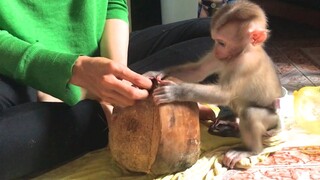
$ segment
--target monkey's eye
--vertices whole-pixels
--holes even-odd
[[[225,43],[221,41],[217,41],[218,45],[219,45],[223,47],[225,47]]]

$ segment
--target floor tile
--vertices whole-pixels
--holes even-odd
[[[274,47],[271,45],[267,46],[266,45],[265,49],[268,55],[272,58],[274,58],[282,55],[282,53],[277,49],[279,48]]]
[[[310,58],[310,60],[314,63],[319,67],[320,67],[320,47],[311,47],[307,48],[301,48],[301,50],[306,56]]]
[[[282,85],[290,92],[297,90],[305,86],[313,86],[314,84],[305,76],[299,71],[296,69],[294,69],[294,70],[282,76],[280,76],[280,80]]]
[[[306,74],[306,77],[314,84],[312,85],[319,86],[320,86],[320,72],[315,74],[309,73],[311,74]]]
[[[276,68],[280,76],[284,76],[291,73],[291,72],[295,72],[296,71],[296,67],[291,63],[288,61],[286,61],[287,58],[282,56],[280,57],[273,58],[274,62],[275,62]]]
[[[276,45],[276,47],[281,48],[299,48],[316,47],[320,47],[320,39],[318,38],[309,38],[307,39],[298,39],[282,40],[276,39],[274,40]]]

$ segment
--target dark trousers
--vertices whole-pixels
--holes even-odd
[[[90,100],[84,100],[72,107],[62,103],[46,103],[36,102],[36,91],[29,87],[21,85],[10,79],[0,76],[0,179],[10,179],[34,176],[56,167],[76,158],[90,151],[105,147],[107,144],[108,134],[106,121],[102,108],[98,102]],[[158,70],[170,66],[183,63],[189,61],[195,61],[211,48],[212,44],[209,34],[209,19],[196,19],[165,25],[161,25],[152,27],[139,31],[131,33],[129,47],[129,58],[128,63],[130,68],[135,71],[142,73],[151,70]]]

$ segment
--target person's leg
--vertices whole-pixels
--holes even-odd
[[[199,60],[203,55],[212,49],[213,42],[210,37],[199,37],[201,38],[196,38],[182,42],[178,43],[160,50],[153,54],[133,64],[129,65],[131,69],[141,74],[148,71],[154,71],[163,69],[172,66],[186,63]]]
[[[36,175],[44,171],[49,170],[92,150],[105,147],[107,143],[107,127],[105,117],[102,108],[98,102],[89,100],[80,101],[76,106],[71,107],[63,103],[28,103],[12,107],[0,113],[0,179],[10,179],[25,176]]]
[[[36,102],[37,100],[36,90],[30,87],[20,84],[9,78],[0,75],[0,113],[4,110],[13,106],[24,103],[31,102]]]
[[[210,18],[203,18],[199,19],[193,19],[162,25],[153,26],[139,31],[132,32],[130,35],[129,47],[128,56],[128,64],[130,65],[148,57],[166,48],[177,44],[186,41],[203,37],[210,37]],[[199,47],[198,49],[200,49],[202,45],[200,42],[197,42]],[[197,53],[197,49],[192,52]],[[184,46],[188,48],[188,45]]]
[[[90,100],[85,100],[72,107],[62,103],[44,103],[36,102],[36,90],[19,84],[14,81],[4,77],[0,77],[0,179],[12,179],[24,176],[35,175],[60,165],[94,149],[105,147],[107,143],[107,126],[103,110],[98,102]]]

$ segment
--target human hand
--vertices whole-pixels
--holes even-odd
[[[77,85],[87,90],[93,99],[97,100],[101,102],[107,102],[111,104],[123,107],[133,105],[136,100],[144,99],[148,97],[148,93],[147,89],[151,89],[152,83],[150,79],[144,76],[138,74],[132,71],[127,67],[121,64],[106,58],[100,57],[95,57],[79,56],[73,68],[72,75],[70,83]],[[123,80],[129,81],[124,83]]]

